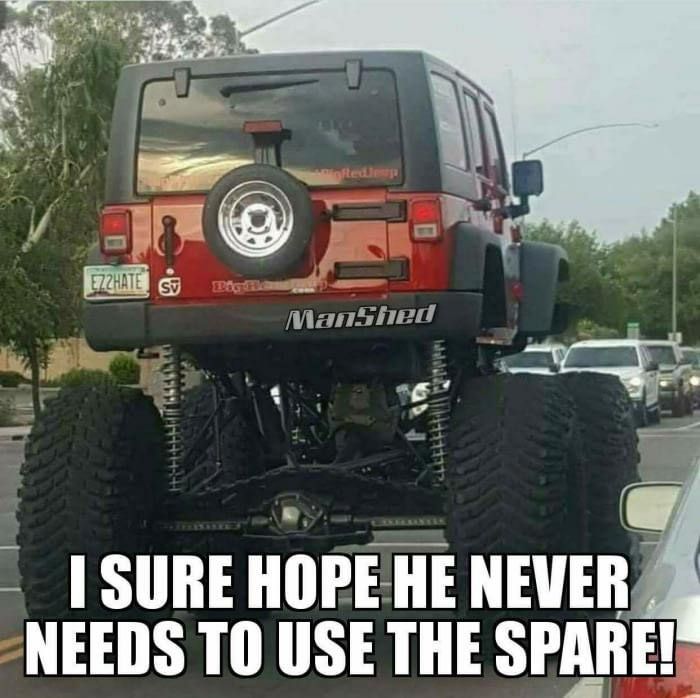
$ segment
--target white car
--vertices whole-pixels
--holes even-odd
[[[561,368],[562,372],[584,371],[617,375],[625,386],[634,404],[638,425],[644,426],[651,422],[656,423],[660,420],[659,391],[659,367],[641,341],[630,339],[611,339],[609,340],[588,340],[575,343],[569,348]]]
[[[501,358],[501,364],[508,373],[526,373],[547,374],[557,372],[566,353],[566,345],[554,343],[550,344],[536,344],[528,345],[522,352]]]

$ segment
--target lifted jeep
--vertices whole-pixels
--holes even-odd
[[[512,198],[492,99],[455,68],[421,52],[341,52],[243,56],[129,66],[123,70],[116,97],[99,242],[84,271],[86,337],[95,350],[162,348],[164,385],[162,416],[142,392],[106,384],[63,391],[38,419],[27,447],[19,512],[20,569],[30,616],[70,616],[64,585],[68,553],[85,553],[92,570],[106,551],[327,550],[336,545],[369,541],[377,529],[441,528],[458,559],[471,552],[630,552],[636,543],[616,522],[620,487],[636,477],[637,449],[627,391],[607,376],[502,376],[493,366],[497,356],[521,350],[529,340],[560,332],[564,316],[556,294],[569,269],[561,248],[522,240],[514,219],[529,211],[528,197],[542,193],[541,163],[527,160],[512,165]],[[203,386],[183,391],[184,358],[207,377]],[[427,383],[423,398],[411,401],[404,386]],[[425,443],[406,437],[426,418]],[[93,616],[102,612],[95,596],[88,605]]]

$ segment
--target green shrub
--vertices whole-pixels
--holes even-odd
[[[85,385],[96,385],[115,382],[111,374],[102,370],[80,369],[76,368],[68,371],[55,380],[55,384],[59,387],[79,387]]]
[[[13,425],[14,421],[13,419],[14,415],[14,407],[12,401],[3,399],[4,400],[0,400],[0,427],[4,427]]]
[[[109,372],[118,384],[125,385],[135,385],[139,383],[140,379],[140,367],[137,361],[131,356],[127,354],[119,354],[112,359],[109,365]]]
[[[9,388],[15,388],[27,381],[21,373],[14,371],[0,371],[0,387]]]

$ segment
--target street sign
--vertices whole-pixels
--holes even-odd
[[[640,326],[639,322],[627,322],[627,332],[626,336],[630,339],[640,339]]]
[[[682,344],[683,340],[683,336],[681,332],[676,332],[675,334],[671,332],[669,333],[668,334],[668,340],[670,341],[674,341],[680,344]]]

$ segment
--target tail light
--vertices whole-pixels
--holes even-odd
[[[103,254],[109,256],[117,256],[127,254],[132,250],[132,236],[131,215],[129,210],[122,211],[106,211],[102,213],[100,223],[100,249]]]
[[[410,207],[410,231],[411,239],[416,242],[433,242],[440,241],[442,237],[441,212],[439,200],[435,199],[413,200]]]
[[[625,677],[615,677],[611,679],[611,698],[697,698],[700,694],[700,645],[683,643],[677,643],[675,657],[675,676]]]

